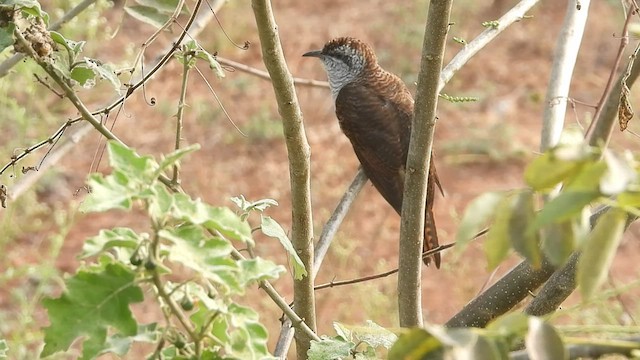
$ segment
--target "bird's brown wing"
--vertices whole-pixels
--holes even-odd
[[[384,93],[360,83],[351,83],[341,89],[336,100],[336,113],[342,130],[351,142],[355,152],[365,172],[375,187],[398,214],[401,214],[404,184],[404,176],[409,144],[413,111],[413,101],[406,87],[398,85],[387,87]],[[427,207],[425,216],[424,251],[438,247],[438,240],[432,208],[436,185],[441,189],[434,162],[431,161],[430,172],[427,187]],[[440,254],[433,254],[436,266],[440,267]],[[398,78],[392,77],[388,79],[397,84],[402,84]],[[425,264],[429,265],[431,257],[424,259]]]
[[[408,148],[408,134],[410,134],[412,105],[397,104],[385,99],[373,89],[364,85],[353,83],[347,85],[340,90],[336,100],[336,113],[342,130],[351,142],[355,152],[366,174],[376,188],[390,205],[400,214],[402,205],[404,182],[404,172]],[[409,109],[401,109],[400,105],[404,105]]]

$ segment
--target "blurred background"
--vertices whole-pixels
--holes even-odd
[[[442,244],[452,242],[464,209],[473,198],[486,191],[523,187],[522,171],[538,152],[544,100],[556,38],[565,12],[565,2],[545,1],[533,8],[528,17],[510,27],[459,71],[443,91],[449,95],[478,97],[477,102],[454,104],[440,100],[434,147],[435,161],[446,196],[437,198],[434,210]],[[143,231],[149,228],[144,215],[136,213],[81,214],[76,208],[87,192],[82,188],[95,157],[100,157],[100,135],[92,133],[81,141],[29,191],[0,212],[0,337],[8,340],[17,359],[32,359],[39,353],[46,317],[39,299],[59,293],[64,274],[75,271],[83,241],[105,227],[126,226]],[[272,198],[281,204],[267,212],[288,230],[291,216],[287,155],[271,83],[245,72],[226,68],[226,78],[218,79],[204,64],[200,66],[230,116],[246,137],[237,131],[197,73],[190,74],[184,132],[185,143],[200,143],[202,148],[182,163],[182,185],[188,193],[215,205],[234,207],[229,198],[243,194],[249,200]],[[353,36],[372,44],[383,67],[399,75],[414,93],[428,2],[424,0],[402,2],[329,0],[306,1],[284,0],[273,2],[287,64],[295,77],[327,80],[319,61],[300,57],[304,52],[321,48],[326,41],[338,36]],[[370,184],[366,185],[342,226],[317,277],[317,283],[355,278],[396,268],[399,218]],[[311,181],[315,232],[317,236],[356,172],[358,162],[336,121],[329,89],[301,86],[297,87],[312,155]],[[20,63],[0,83],[0,164],[8,163],[12,154],[45,138],[77,112],[36,81],[31,74],[37,67],[29,61]],[[576,104],[568,109],[566,127],[587,126],[609,75],[620,40],[624,14],[618,1],[593,2],[570,93]],[[130,98],[118,116],[113,132],[142,154],[158,155],[172,150],[182,65],[173,59],[164,70]],[[515,254],[494,273],[487,269],[480,238],[462,253],[451,250],[444,254],[442,269],[426,268],[423,273],[423,303],[428,322],[442,323],[520,260]],[[122,68],[130,65],[140,45],[155,29],[124,14],[121,4],[101,1],[60,30],[70,40],[86,39],[85,54]],[[637,257],[640,253],[639,228],[632,225],[619,249],[605,293],[595,302],[577,307],[579,297],[570,298],[556,323],[587,324],[593,323],[634,324],[639,311]],[[397,326],[396,275],[381,279],[317,292],[317,308],[320,334],[333,334],[332,321],[357,325],[369,319],[383,326]],[[238,1],[225,4],[197,41],[210,52],[258,69],[264,69],[251,4]],[[450,36],[470,41],[484,29],[480,23],[497,19],[517,1],[499,0],[481,2],[462,0],[454,3]],[[242,301],[258,309],[275,342],[282,312],[257,289]],[[258,254],[286,265],[287,257],[277,241],[256,234]],[[97,89],[82,91],[79,96],[94,110],[111,100],[109,85],[98,85]],[[40,151],[0,177],[10,191],[23,166],[37,166],[45,151]],[[615,131],[611,146],[615,149],[637,151],[638,137]],[[77,3],[69,0],[46,0],[41,3],[54,20]],[[146,50],[146,60],[154,58],[177,34],[179,27]],[[137,319],[162,319],[153,306],[136,305]],[[274,282],[274,286],[291,301],[292,285],[289,276]],[[449,39],[445,63],[465,46]],[[109,171],[106,157],[99,164],[99,171]],[[233,44],[252,43],[246,51]],[[0,61],[12,55],[5,50]],[[629,129],[639,129],[633,119]],[[147,104],[155,97],[155,107]]]

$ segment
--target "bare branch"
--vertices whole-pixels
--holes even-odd
[[[266,80],[272,80],[268,72],[255,68],[249,66],[232,60],[221,57],[216,57],[217,61],[221,64],[246,73],[253,75]],[[328,82],[324,81],[320,81],[311,79],[298,78],[294,77],[293,80],[296,85],[306,86],[313,87],[317,87],[328,88],[329,86]]]
[[[439,79],[442,68],[452,0],[430,1],[423,43],[421,64],[418,78],[414,116],[408,154],[401,221],[399,248],[398,296],[400,327],[422,326],[421,278],[423,238],[425,222],[425,200],[427,196],[427,185],[436,119],[436,110],[439,97]]]
[[[270,1],[266,0],[252,0],[252,6],[257,26],[262,49],[263,60],[272,80],[279,112],[282,117],[284,134],[288,153],[292,203],[292,241],[295,249],[306,268],[308,275],[299,280],[294,280],[294,305],[296,310],[311,329],[315,330],[316,326],[315,311],[315,301],[313,287],[313,228],[310,192],[310,151],[302,120],[302,113],[299,106],[292,77],[287,67],[280,41]],[[299,359],[304,359],[309,348],[311,339],[307,334],[296,334],[296,348]]]
[[[488,28],[479,35],[472,41],[466,44],[464,48],[458,53],[442,71],[440,78],[440,83],[439,90],[443,89],[445,84],[448,83],[456,72],[460,70],[465,63],[472,57],[494,39],[509,26],[518,21],[522,20],[526,14],[539,0],[522,0],[500,18],[497,22],[496,26]]]
[[[558,38],[546,96],[540,149],[542,153],[558,143],[564,124],[570,85],[589,10],[590,0],[583,0],[579,11],[574,1],[567,2],[567,10],[562,28]]]

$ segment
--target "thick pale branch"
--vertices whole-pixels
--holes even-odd
[[[399,246],[398,298],[400,326],[407,327],[422,325],[421,287],[422,249],[425,215],[425,203],[433,137],[435,127],[440,73],[442,68],[447,33],[452,0],[442,0],[430,2],[425,32],[420,69],[418,76],[415,110],[408,154]]]
[[[294,306],[297,312],[311,329],[315,330],[316,326],[315,311],[315,303],[313,285],[313,233],[310,190],[310,151],[303,125],[302,116],[294,86],[293,78],[287,67],[270,1],[266,0],[252,0],[252,6],[257,26],[262,49],[263,60],[271,78],[280,115],[282,116],[284,134],[288,153],[292,203],[292,242],[309,275],[300,280],[294,280]],[[298,358],[304,359],[309,348],[311,339],[307,334],[296,333],[296,343]]]
[[[545,103],[540,150],[543,152],[558,143],[563,128],[571,81],[589,10],[590,0],[582,0],[580,10],[573,1],[567,1],[567,11],[562,28],[557,41]]]

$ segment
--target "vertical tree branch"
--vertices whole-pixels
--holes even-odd
[[[294,86],[293,78],[287,67],[280,42],[279,36],[270,1],[266,0],[253,0],[252,5],[262,48],[263,60],[271,78],[280,114],[282,116],[284,133],[288,152],[291,187],[292,205],[292,239],[294,247],[304,264],[308,274],[303,279],[294,281],[294,305],[296,311],[310,328],[315,331],[316,326],[313,281],[313,235],[310,190],[310,151],[302,121],[302,116]],[[304,360],[311,340],[306,334],[296,333],[297,357]]]
[[[557,41],[549,84],[544,104],[543,124],[540,149],[543,152],[557,144],[563,129],[571,81],[589,10],[590,0],[580,0],[581,4],[579,10],[575,0],[567,3],[567,11],[562,28]]]
[[[439,81],[442,66],[452,0],[434,0],[430,3],[425,31],[420,69],[418,77],[414,117],[408,156],[400,237],[398,295],[400,327],[422,326],[421,295],[421,287],[422,247],[424,228],[426,189],[436,117]]]

